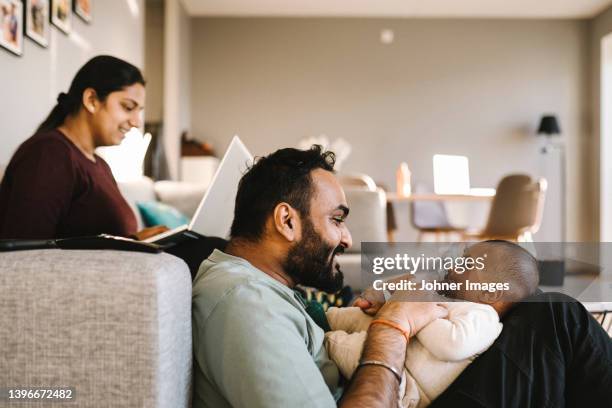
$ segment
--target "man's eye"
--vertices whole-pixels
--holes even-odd
[[[339,224],[344,222],[344,219],[339,217],[336,217],[332,219],[337,223],[339,223]]]

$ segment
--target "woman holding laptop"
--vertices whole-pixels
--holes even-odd
[[[137,224],[134,214],[120,193],[107,162],[94,153],[97,147],[119,144],[129,129],[140,126],[140,117],[145,98],[145,81],[138,68],[120,59],[108,56],[98,56],[86,63],[77,73],[67,93],[59,93],[55,106],[33,135],[18,148],[8,165],[0,189],[0,238],[21,239],[45,239],[92,235],[103,233],[127,237],[137,235]]]
[[[130,207],[121,194],[109,166],[95,151],[96,147],[120,144],[129,129],[141,126],[141,116],[145,101],[145,81],[139,69],[126,61],[110,56],[97,56],[88,61],[76,74],[67,93],[59,93],[55,106],[33,135],[18,148],[8,165],[0,187],[0,239],[50,239],[104,234],[144,239],[164,231],[166,227],[153,227],[137,232],[137,221]]]

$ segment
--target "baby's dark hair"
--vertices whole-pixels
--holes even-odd
[[[538,287],[539,281],[539,274],[538,263],[536,259],[529,251],[517,244],[509,241],[501,240],[486,240],[476,245],[483,245],[490,246],[498,251],[499,263],[495,265],[491,265],[487,264],[486,273],[490,279],[499,282],[506,282],[510,284],[510,289],[507,293],[507,300],[512,301],[519,301],[530,295],[534,294]]]

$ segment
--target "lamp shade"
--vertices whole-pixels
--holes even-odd
[[[556,116],[552,115],[546,115],[542,116],[539,127],[537,133],[540,134],[552,135],[556,135],[561,133],[559,125]]]

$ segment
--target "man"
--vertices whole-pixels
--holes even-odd
[[[351,237],[344,222],[349,212],[343,190],[333,174],[334,155],[315,146],[309,150],[283,149],[259,160],[240,180],[230,241],[224,252],[216,250],[202,265],[193,286],[194,407],[335,407],[341,393],[338,370],[328,357],[323,345],[323,332],[306,313],[304,301],[293,289],[297,283],[332,292],[341,289],[343,276],[334,258],[352,245]],[[408,337],[435,318],[446,316],[446,310],[435,303],[388,302],[377,312],[378,324],[373,324],[369,330],[360,366],[339,402],[340,406],[386,407],[396,405]]]
[[[323,332],[306,313],[302,299],[291,290],[298,283],[330,291],[340,289],[342,277],[334,258],[352,243],[344,222],[348,208],[343,192],[333,174],[333,155],[315,148],[308,151],[283,149],[258,161],[243,177],[239,186],[230,242],[224,252],[216,251],[203,264],[195,279],[193,291],[194,407],[334,407],[339,393],[338,372],[322,346]],[[581,305],[569,297],[557,294],[540,294],[511,310],[504,318],[504,330],[492,347],[475,360],[449,388],[433,403],[431,407],[505,407],[606,406],[612,398],[612,343],[606,333]],[[407,339],[434,318],[445,316],[445,311],[435,303],[398,302],[376,303],[366,295],[355,304],[385,323],[370,326],[360,365],[338,404],[342,406],[386,407],[397,406],[399,380],[396,376],[405,361]]]

